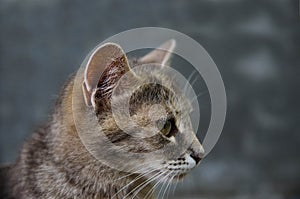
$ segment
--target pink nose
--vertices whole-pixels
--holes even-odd
[[[190,155],[196,162],[197,165],[201,160],[202,158],[202,154],[196,152],[192,150],[191,154]]]

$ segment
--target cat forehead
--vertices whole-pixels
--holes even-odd
[[[129,109],[131,114],[137,114],[143,116],[147,116],[152,117],[153,115],[157,115],[157,118],[164,119],[168,119],[176,117],[185,113],[189,113],[193,110],[188,100],[179,100],[173,97],[169,98],[159,97],[161,96],[156,96],[155,100],[153,97],[148,99],[144,97],[145,98],[141,98],[137,97],[130,101]]]

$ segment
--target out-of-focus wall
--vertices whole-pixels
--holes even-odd
[[[0,163],[15,161],[22,142],[29,136],[35,127],[46,119],[61,86],[68,76],[77,69],[88,52],[101,41],[121,31],[142,26],[158,26],[178,30],[192,37],[205,47],[218,66],[225,83],[228,99],[228,107],[227,118],[223,133],[216,147],[202,163],[184,182],[179,185],[175,195],[181,198],[193,197],[198,199],[200,194],[205,198],[260,198],[265,199],[300,198],[300,158],[299,154],[300,136],[299,90],[300,60],[300,21],[298,11],[298,2],[294,0],[229,0],[185,1],[181,0],[165,1],[125,1],[105,0],[101,1],[59,0],[44,1],[32,0],[1,0],[0,5],[0,158]]]

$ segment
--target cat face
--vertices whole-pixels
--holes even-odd
[[[131,159],[141,166],[132,172],[142,173],[154,180],[158,180],[164,178],[172,179],[181,178],[197,165],[204,156],[204,150],[194,133],[191,123],[189,114],[190,110],[190,105],[188,100],[176,85],[169,73],[166,64],[169,60],[171,53],[175,46],[175,41],[171,40],[141,58],[137,59],[128,60],[120,46],[111,43],[103,45],[93,53],[86,67],[82,89],[86,105],[91,107],[98,118],[98,121],[109,141],[115,145],[130,153],[139,154],[145,154],[142,160]]]

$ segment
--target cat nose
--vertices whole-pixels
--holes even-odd
[[[198,164],[204,156],[205,152],[204,148],[203,147],[197,139],[195,139],[192,144],[189,148],[189,150],[188,150],[191,157],[192,158],[195,160],[196,164]]]
[[[195,161],[197,165],[201,160],[203,156],[204,155],[198,152],[194,152],[196,151],[192,150],[190,155]]]

